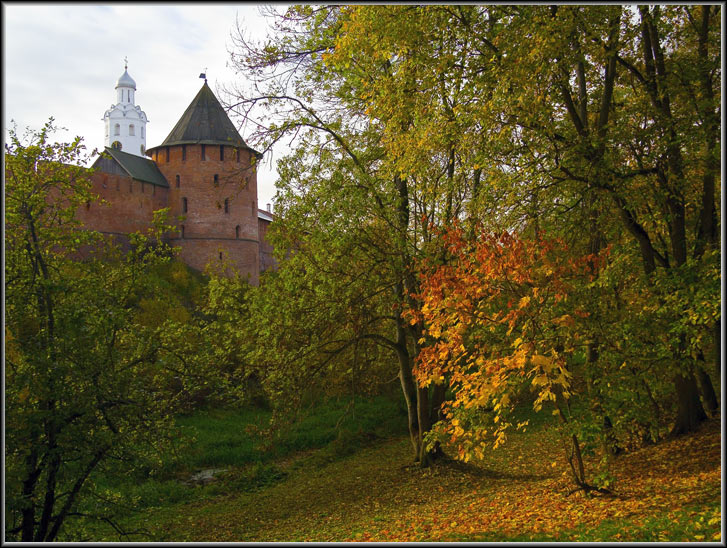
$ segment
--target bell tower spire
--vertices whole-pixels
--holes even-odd
[[[105,125],[105,146],[120,149],[125,152],[143,157],[146,150],[146,124],[148,120],[145,113],[135,103],[136,83],[128,73],[128,59],[124,56],[124,72],[115,85],[117,102],[106,111],[103,118]]]

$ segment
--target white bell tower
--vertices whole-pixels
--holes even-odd
[[[105,146],[119,149],[128,153],[143,157],[146,150],[146,124],[148,120],[145,113],[135,103],[136,84],[127,71],[128,66],[125,58],[125,70],[123,74],[118,80],[116,86],[116,102],[104,114],[103,118],[105,126]]]

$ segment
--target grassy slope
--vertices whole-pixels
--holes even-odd
[[[506,445],[475,465],[451,463],[424,470],[408,465],[412,454],[406,438],[398,437],[365,442],[358,438],[333,443],[324,448],[274,460],[272,480],[254,485],[257,476],[235,470],[215,485],[197,489],[197,500],[149,508],[132,522],[135,527],[144,526],[157,540],[178,541],[499,541],[503,540],[606,541],[646,541],[719,540],[720,524],[720,430],[718,421],[712,421],[696,434],[624,455],[614,461],[615,496],[586,498],[580,494],[566,495],[570,485],[563,472],[563,451],[557,433],[542,424],[528,432],[513,434]],[[348,444],[360,449],[346,456]]]

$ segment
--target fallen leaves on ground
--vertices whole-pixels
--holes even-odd
[[[541,535],[557,540],[584,539],[575,535],[575,531],[596,530],[601,523],[615,522],[606,538],[592,538],[588,540],[632,540],[641,528],[655,519],[689,519],[692,538],[661,538],[657,540],[718,540],[721,517],[718,507],[683,516],[685,506],[719,503],[721,486],[719,421],[710,421],[698,433],[628,453],[614,459],[612,472],[616,479],[612,496],[571,494],[569,478],[551,465],[562,451],[556,432],[542,432],[536,437],[513,435],[507,444],[473,465],[451,462],[426,469],[406,465],[411,449],[407,440],[393,440],[372,446],[348,458],[322,466],[308,467],[303,459],[285,481],[254,493],[232,493],[222,498],[182,506],[150,518],[150,522],[165,522],[166,540],[227,541],[436,541],[526,538]]]

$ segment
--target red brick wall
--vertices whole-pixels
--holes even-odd
[[[138,181],[124,176],[97,172],[92,175],[92,191],[109,204],[95,202],[80,207],[77,212],[77,218],[86,226],[91,229],[106,233],[118,235],[139,231],[144,231],[151,226],[154,211],[168,206],[168,189],[151,184]]]
[[[261,271],[264,271],[277,268],[273,253],[274,249],[272,245],[266,239],[270,221],[258,218],[258,229],[260,241],[260,259]]]
[[[229,240],[208,238],[200,239],[176,238],[168,240],[171,245],[180,247],[180,259],[193,268],[203,272],[208,263],[219,264],[223,260],[233,265],[243,277],[249,276],[249,282],[254,285],[259,285],[259,254],[257,242],[250,242],[243,240]]]
[[[181,257],[192,267],[202,269],[204,257],[218,258],[217,248],[221,247],[228,252],[231,260],[240,266],[240,273],[250,275],[251,282],[257,284],[260,269],[257,212],[257,183],[255,170],[251,165],[252,152],[240,149],[240,160],[238,164],[236,148],[224,146],[224,160],[220,160],[220,145],[205,145],[205,161],[201,157],[202,145],[169,146],[169,161],[165,146],[154,150],[153,158],[169,183],[169,204],[172,220],[184,215],[184,221],[177,221],[178,228],[184,227],[184,237],[173,242],[181,247]],[[187,212],[183,213],[183,198],[187,199]],[[179,174],[179,187],[175,184]],[[216,185],[214,178],[215,173],[218,177]],[[227,200],[227,214],[225,210],[225,200]],[[183,147],[186,151],[183,159]]]

